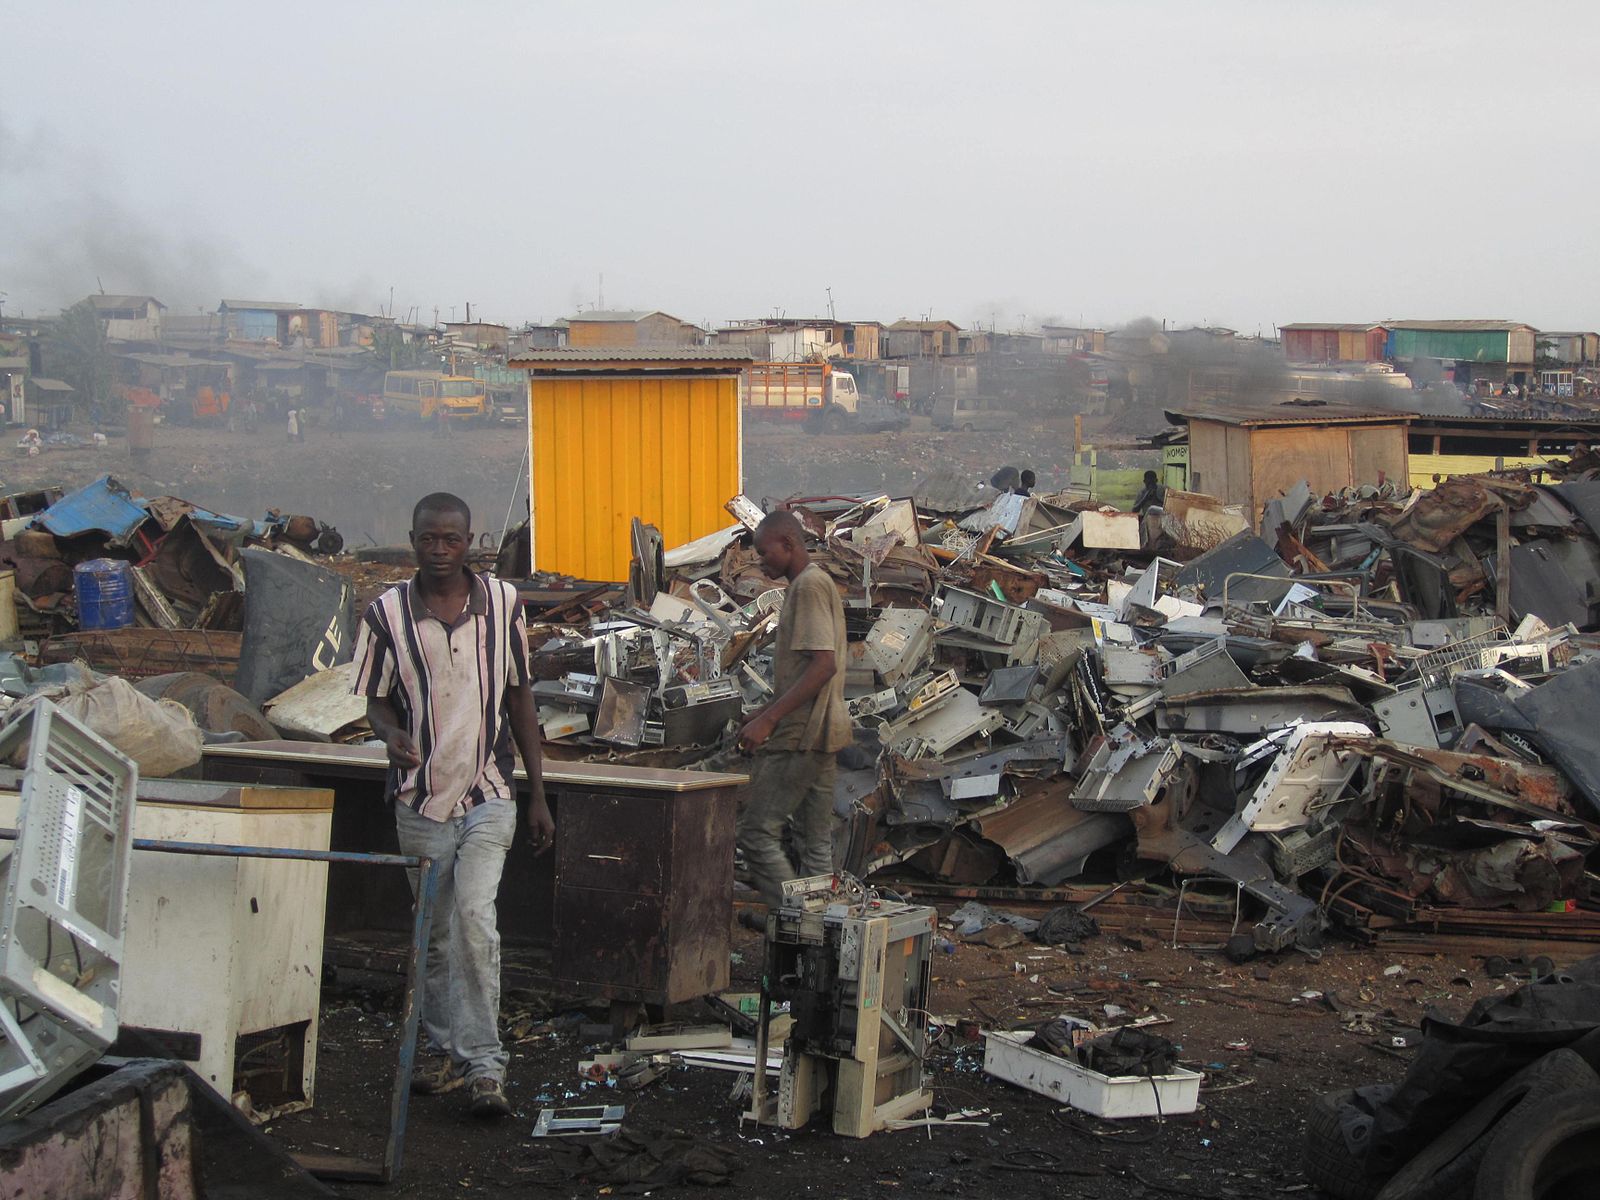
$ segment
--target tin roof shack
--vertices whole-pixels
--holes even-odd
[[[1318,401],[1292,401],[1274,405],[1216,404],[1193,410],[1167,412],[1168,421],[1189,426],[1189,489],[1214,496],[1226,504],[1240,504],[1256,526],[1265,503],[1305,482],[1317,496],[1355,486],[1408,479],[1407,430],[1416,414],[1368,409]]]
[[[1577,367],[1591,367],[1600,361],[1600,333],[1585,331],[1539,331],[1536,343],[1537,357],[1551,360],[1564,366]]]
[[[1434,488],[1444,477],[1522,468],[1548,469],[1556,459],[1570,459],[1600,445],[1600,419],[1592,411],[1586,416],[1564,416],[1424,414],[1413,420],[1409,430],[1409,479],[1414,488]]]
[[[70,424],[73,413],[73,400],[75,389],[63,381],[50,378],[34,377],[27,380],[24,389],[26,400],[25,410],[28,421],[32,426],[54,430],[63,429]]]
[[[110,340],[139,341],[157,341],[161,338],[162,316],[167,307],[152,296],[95,294],[87,298],[101,324],[103,335]]]
[[[747,353],[718,346],[651,350],[568,349],[528,352],[507,365],[529,371],[530,537],[533,569],[593,580],[626,580],[631,556],[631,523],[635,517],[658,528],[666,545],[679,546],[727,527],[726,499],[742,492],[740,375],[753,361]]]
[[[507,355],[514,357],[530,351],[563,348],[567,343],[568,324],[564,319],[548,324],[526,324],[509,339]]]
[[[496,351],[502,354],[507,352],[509,345],[509,328],[502,324],[479,321],[445,322],[444,328],[447,341],[481,350]]]
[[[1373,363],[1385,361],[1389,331],[1382,325],[1366,323],[1295,323],[1279,327],[1286,360],[1292,363],[1318,364],[1329,363]]]
[[[1430,362],[1453,371],[1454,383],[1470,385],[1483,380],[1492,385],[1507,383],[1528,384],[1536,354],[1537,330],[1528,324],[1499,320],[1447,320],[1443,321],[1390,321],[1383,323],[1390,331],[1387,355],[1416,379],[1419,371],[1428,378],[1418,380],[1424,384],[1432,381]]]
[[[572,317],[568,322],[567,345],[573,348],[664,348],[697,346],[704,342],[704,332],[699,327],[660,311],[591,310]]]
[[[1042,349],[1046,355],[1072,356],[1087,353],[1103,354],[1106,349],[1106,330],[1045,324],[1040,327],[1043,340]]]
[[[880,357],[883,326],[877,322],[854,322],[823,318],[798,318],[776,317],[738,320],[718,329],[714,336],[716,344],[748,350],[757,361],[800,361],[820,357],[848,359],[854,361],[875,360]]]
[[[883,334],[883,356],[889,358],[926,358],[957,354],[960,326],[953,322],[944,320],[913,321],[901,319],[888,326]]]
[[[29,375],[30,359],[25,356],[0,356],[0,403],[5,405],[3,420],[13,423],[22,422],[26,411],[25,392],[25,383]]]
[[[798,362],[828,357],[837,347],[833,323],[825,319],[805,320],[781,318],[771,319],[741,320],[715,330],[714,339],[717,345],[747,351],[756,361],[775,362]]]

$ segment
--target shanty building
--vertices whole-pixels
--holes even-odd
[[[1254,523],[1259,523],[1263,505],[1305,481],[1318,497],[1350,487],[1408,478],[1408,427],[1417,414],[1302,400],[1264,406],[1216,403],[1199,408],[1166,412],[1168,421],[1188,427],[1188,490],[1215,496],[1227,504],[1240,504]]]
[[[1454,383],[1469,387],[1477,383],[1525,385],[1531,383],[1538,333],[1532,326],[1523,323],[1495,320],[1406,321],[1384,322],[1390,331],[1387,356],[1415,377],[1420,364],[1431,360],[1450,373]]]
[[[1546,417],[1508,413],[1472,415],[1424,413],[1412,422],[1409,431],[1409,478],[1413,488],[1434,488],[1441,479],[1454,475],[1475,475],[1499,470],[1548,468],[1552,462],[1600,446],[1600,420],[1574,416]]]
[[[889,358],[926,358],[957,354],[960,326],[953,322],[942,320],[913,321],[901,319],[888,326],[883,334],[883,356]]]
[[[704,333],[699,327],[660,311],[589,310],[568,319],[567,345],[572,348],[664,348],[697,346],[704,341]]]
[[[157,342],[161,337],[162,317],[167,306],[150,296],[95,294],[87,298],[99,321],[104,335],[109,340]]]
[[[1384,361],[1387,349],[1388,330],[1381,325],[1365,323],[1296,323],[1279,327],[1286,360],[1292,363],[1318,364],[1331,363],[1374,363]]]
[[[1542,357],[1567,367],[1591,367],[1600,361],[1600,333],[1588,331],[1539,331],[1536,347]]]
[[[740,375],[751,364],[749,353],[725,347],[686,347],[651,350],[573,348],[529,352],[507,364],[529,372],[530,541],[533,569],[598,581],[620,581],[628,578],[633,517],[656,527],[669,549],[725,528],[731,523],[725,505],[742,490]]]

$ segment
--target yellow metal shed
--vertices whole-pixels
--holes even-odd
[[[602,581],[619,581],[628,577],[631,520],[636,517],[658,528],[668,549],[730,525],[725,503],[743,489],[739,375],[750,363],[749,355],[720,346],[675,349],[562,349],[531,352],[509,364],[530,372],[530,474],[532,562],[534,569]]]

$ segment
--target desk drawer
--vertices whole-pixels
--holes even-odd
[[[580,793],[562,797],[557,833],[557,888],[572,886],[658,896],[666,889],[671,849],[668,802],[650,797]]]

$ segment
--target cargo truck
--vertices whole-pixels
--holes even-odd
[[[752,364],[745,378],[743,400],[746,417],[759,420],[800,422],[811,433],[839,433],[847,431],[872,431],[899,428],[908,423],[908,417],[894,407],[862,402],[854,376],[824,361],[770,362]]]

